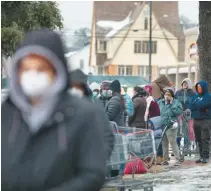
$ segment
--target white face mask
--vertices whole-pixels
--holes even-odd
[[[70,89],[70,93],[75,96],[80,97],[80,98],[84,96],[83,92],[81,92],[83,91],[77,88],[74,87]]]
[[[29,97],[38,97],[44,94],[49,87],[51,86],[51,82],[47,74],[43,72],[39,72],[32,70],[30,71],[24,72],[21,76],[20,80],[20,84],[25,95]]]

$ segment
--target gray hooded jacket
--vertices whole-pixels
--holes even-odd
[[[103,111],[85,99],[79,99],[69,95],[67,92],[69,85],[68,71],[61,39],[58,34],[50,30],[46,29],[32,32],[27,35],[15,54],[12,66],[9,97],[2,104],[1,137],[2,145],[1,149],[2,155],[2,160],[1,189],[4,191],[15,191],[19,190],[30,191],[67,191],[71,190],[78,191],[99,191],[104,183],[105,177],[106,161],[111,150],[105,140],[105,129],[110,128],[108,120]],[[20,59],[32,53],[40,55],[48,59],[56,69],[57,76],[55,82],[42,99],[40,105],[36,109],[31,106],[23,93],[18,81],[18,74],[17,70]],[[112,137],[110,142],[114,143]]]

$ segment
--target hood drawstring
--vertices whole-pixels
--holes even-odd
[[[10,147],[14,146],[16,141],[17,137],[20,127],[20,121],[21,121],[19,117],[19,113],[16,111],[15,111],[13,116],[12,125],[12,126],[9,133],[8,138],[8,144]]]

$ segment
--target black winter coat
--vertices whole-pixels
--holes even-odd
[[[105,108],[105,110],[107,114],[110,121],[116,122],[118,126],[123,126],[125,125],[124,114],[125,110],[124,112],[124,106],[121,101],[121,98],[118,96],[113,96],[108,102]]]
[[[26,124],[23,120],[20,112],[9,99],[2,105],[2,126],[1,130],[2,148],[2,190],[5,191],[66,191],[72,190],[77,191],[99,191],[105,179],[105,162],[108,154],[105,153],[106,148],[104,142],[104,130],[109,128],[108,122],[106,117],[102,115],[102,111],[98,109],[91,103],[85,100],[78,99],[65,94],[61,99],[61,101],[50,120],[40,130],[37,134],[33,135]]]

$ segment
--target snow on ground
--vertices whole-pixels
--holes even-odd
[[[209,165],[202,165],[185,169],[185,168],[177,170],[170,171],[156,174],[152,177],[154,177],[154,181],[156,185],[154,188],[154,191],[211,191],[211,164],[207,164]]]

